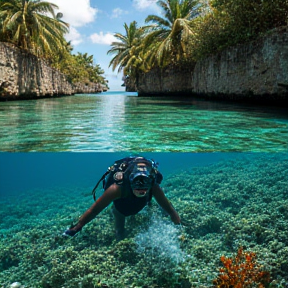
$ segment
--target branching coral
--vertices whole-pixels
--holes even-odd
[[[220,272],[217,278],[213,281],[214,287],[219,288],[243,288],[256,287],[263,288],[267,286],[270,282],[270,276],[269,272],[262,271],[262,266],[256,262],[256,253],[252,252],[244,252],[242,247],[240,247],[234,259],[223,256],[220,259],[224,266],[225,267],[219,269]]]

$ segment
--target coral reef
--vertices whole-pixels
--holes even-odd
[[[257,286],[257,287],[262,288],[267,287],[271,281],[269,272],[263,271],[261,265],[258,264],[256,260],[256,254],[253,252],[244,252],[242,247],[240,247],[235,258],[230,258],[223,256],[220,257],[222,264],[223,262],[224,268],[219,269],[220,273],[217,278],[213,282],[216,288],[227,288],[231,287],[240,288],[245,288]]]
[[[182,218],[182,227],[174,226],[167,215],[153,202],[151,206],[134,216],[129,217],[126,222],[128,233],[126,239],[116,243],[112,214],[109,208],[105,209],[96,219],[83,228],[77,237],[66,239],[61,236],[66,227],[70,226],[93,202],[92,197],[84,197],[92,187],[56,187],[52,189],[30,190],[15,196],[9,195],[0,199],[1,210],[0,235],[0,287],[7,288],[17,282],[21,286],[37,288],[122,287],[167,287],[172,288],[213,287],[213,280],[218,278],[221,255],[228,255],[223,260],[228,265],[227,259],[241,246],[245,247],[245,251],[253,251],[257,256],[257,263],[270,273],[271,281],[269,288],[286,288],[288,281],[288,201],[288,160],[285,154],[276,154],[248,153],[235,155],[223,154],[223,160],[210,165],[196,167],[164,175],[162,187]]]

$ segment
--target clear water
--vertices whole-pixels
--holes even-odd
[[[19,282],[26,287],[95,287],[101,284],[106,287],[142,287],[146,286],[173,287],[182,279],[194,286],[211,287],[212,281],[217,276],[220,256],[235,253],[235,247],[241,245],[255,249],[260,260],[268,271],[273,271],[272,278],[277,286],[284,288],[287,282],[287,217],[287,172],[288,114],[286,108],[260,107],[186,99],[158,98],[139,98],[132,94],[107,93],[95,95],[79,95],[54,99],[7,102],[0,103],[0,229],[0,287],[10,287],[12,283]],[[183,226],[175,227],[157,205],[153,205],[151,211],[142,211],[134,217],[128,217],[126,225],[128,236],[123,242],[115,243],[114,224],[109,209],[105,209],[73,239],[61,238],[63,231],[93,204],[91,192],[95,184],[111,164],[116,160],[136,153],[159,162],[164,179],[161,185],[181,217]],[[100,153],[46,153],[50,151],[96,152]],[[35,151],[44,153],[7,153],[12,151],[23,152]],[[210,153],[163,153],[168,152],[214,152]],[[254,232],[255,228],[261,235],[260,239]],[[104,192],[99,188],[97,196]]]
[[[24,101],[0,102],[0,151],[15,151],[19,152],[42,151],[74,151],[81,152],[86,151],[109,152],[125,151],[134,152],[213,152],[217,151],[228,152],[272,152],[287,151],[288,135],[288,110],[284,108],[258,107],[220,103],[200,100],[163,98],[141,98],[129,93],[117,92],[111,92],[93,95],[79,95],[60,98]]]
[[[118,153],[27,153],[12,153],[2,152],[0,155],[0,198],[20,193],[21,197],[25,196],[26,191],[36,189],[47,189],[57,187],[69,187],[75,189],[75,187],[90,187],[86,190],[90,192],[100,178],[106,171],[116,160],[132,155],[124,152]],[[223,160],[234,158],[242,153],[211,153],[141,153],[141,155],[149,159],[153,159],[160,163],[161,172],[166,175],[196,166],[203,166]]]
[[[217,277],[221,265],[219,258],[223,255],[228,256],[235,255],[239,246],[244,246],[246,250],[256,252],[258,262],[269,271],[276,287],[285,288],[288,280],[287,269],[288,226],[287,186],[288,153],[143,153],[144,157],[153,158],[160,163],[159,169],[163,174],[162,188],[182,219],[182,226],[175,226],[154,200],[150,210],[143,211],[132,217],[128,217],[126,222],[127,236],[125,240],[116,243],[114,232],[114,221],[109,208],[104,210],[92,221],[86,225],[78,236],[71,239],[60,237],[67,227],[78,220],[80,215],[93,204],[91,191],[99,178],[114,161],[130,153],[0,153],[0,277],[1,287],[11,287],[12,283],[18,282],[25,287],[51,287],[55,288],[68,287],[74,288],[85,287],[139,287],[212,287],[212,280]],[[186,285],[178,285],[184,278]]]

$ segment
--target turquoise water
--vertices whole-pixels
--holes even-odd
[[[288,227],[287,184],[288,166],[287,150],[288,138],[288,114],[286,108],[260,107],[188,99],[156,98],[139,98],[132,94],[111,93],[92,95],[79,95],[68,97],[27,101],[0,102],[0,286],[7,288],[17,281],[24,287],[50,288],[137,287],[212,287],[212,281],[218,276],[221,265],[220,256],[234,256],[239,246],[255,253],[264,270],[270,272],[274,287],[287,288]],[[95,184],[106,170],[116,160],[136,153],[157,160],[164,177],[161,186],[182,219],[182,226],[175,226],[154,200],[151,208],[146,208],[135,216],[127,218],[126,225],[128,233],[126,239],[117,243],[115,239],[113,218],[109,207],[84,227],[77,237],[66,239],[61,236],[64,230],[79,219],[83,212],[93,204],[91,192]],[[75,153],[48,153],[60,151],[79,152]],[[104,192],[98,188],[97,197]]]
[[[15,151],[19,152],[42,151],[56,152],[61,151],[68,151],[81,152],[85,151],[102,152],[115,152],[119,151],[136,152],[267,152],[288,151],[288,114],[285,108],[259,107],[211,102],[210,101],[164,98],[141,98],[129,93],[117,92],[110,92],[93,95],[80,95],[58,98],[26,101],[0,102],[0,151]]]
[[[44,189],[58,187],[87,187],[91,190],[102,175],[116,160],[132,155],[137,155],[124,152],[112,153],[22,153],[11,153],[1,152],[0,157],[0,197],[14,194],[23,193],[28,190],[39,189]],[[226,155],[221,153],[140,153],[148,159],[154,159],[160,163],[161,170],[165,175],[173,173],[177,171],[191,167],[207,165],[218,161],[227,157],[235,157],[240,153],[230,153]]]

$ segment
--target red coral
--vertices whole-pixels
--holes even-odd
[[[258,264],[256,260],[256,253],[252,252],[243,252],[243,247],[240,247],[234,259],[223,256],[220,258],[225,268],[220,268],[218,277],[213,281],[214,287],[219,288],[243,288],[256,287],[263,288],[270,283],[270,276],[269,272],[261,271],[262,266]]]

